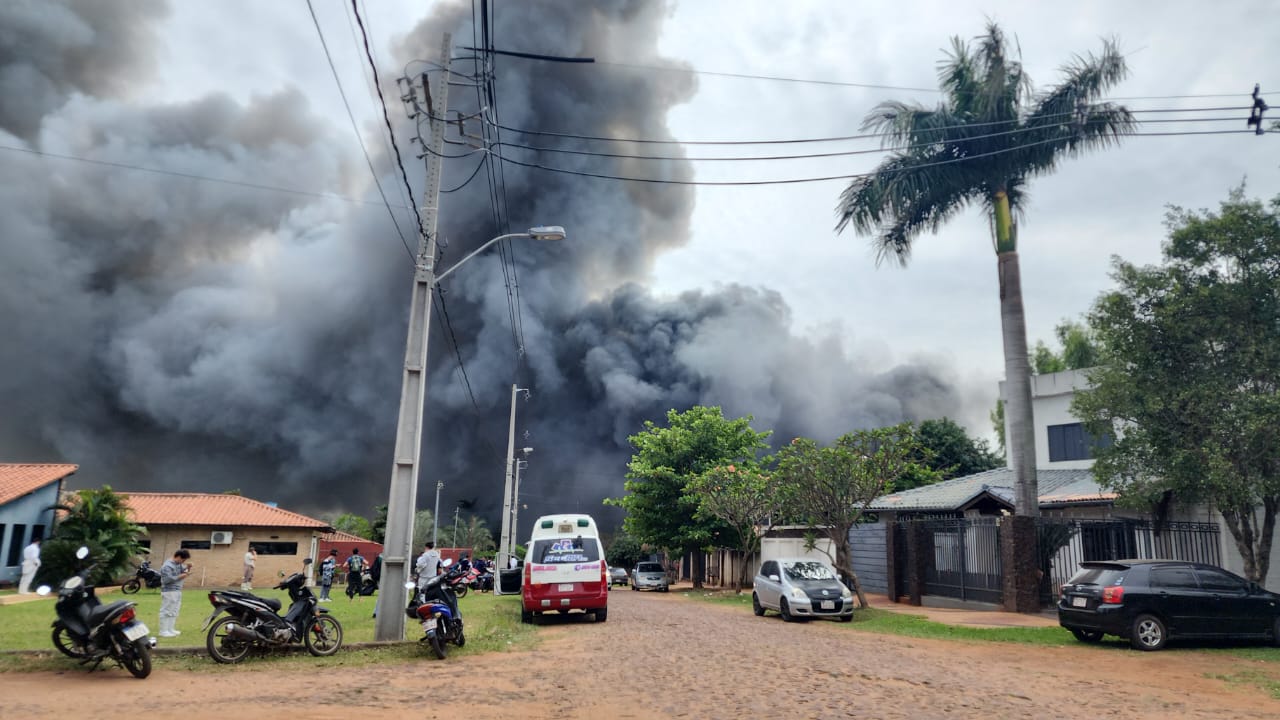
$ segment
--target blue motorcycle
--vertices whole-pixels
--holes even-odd
[[[427,580],[411,598],[406,611],[407,616],[421,623],[424,635],[419,641],[430,645],[437,658],[444,660],[447,656],[447,643],[452,643],[461,648],[465,643],[464,624],[458,608],[457,597],[451,584],[466,572],[461,565],[451,567],[451,560],[445,560],[442,564],[447,570]],[[406,583],[406,589],[414,590],[414,583]]]

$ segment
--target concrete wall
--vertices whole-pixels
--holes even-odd
[[[1075,389],[1089,387],[1083,371],[1076,369],[1062,372],[1032,376],[1033,411],[1035,427],[1036,468],[1055,469],[1086,469],[1092,467],[1093,460],[1082,460],[1049,462],[1048,426],[1076,423],[1080,420],[1071,414],[1069,408]],[[1006,386],[1002,380],[999,385],[1001,398],[1005,398]],[[1009,437],[1008,416],[1006,412],[1006,437]],[[1007,460],[1011,463],[1011,455],[1007,453]]]
[[[148,526],[152,566],[157,569],[181,547],[182,541],[210,541],[212,531],[231,530],[233,543],[226,545],[211,545],[209,549],[190,549],[192,573],[185,582],[185,587],[219,587],[238,586],[241,580],[244,556],[251,542],[297,543],[297,550],[295,555],[270,555],[259,552],[253,585],[257,588],[271,587],[277,583],[282,572],[286,575],[302,570],[304,558],[314,558],[321,533],[315,530],[295,528],[263,528],[196,526],[153,526]],[[314,571],[309,570],[309,576],[314,578]]]
[[[54,511],[50,509],[58,500],[57,494],[60,483],[56,482],[25,496],[16,499],[0,507],[0,523],[3,527],[0,537],[0,583],[18,584],[21,574],[21,550],[32,541],[34,526],[42,526],[42,538],[52,535]],[[11,550],[16,547],[16,563],[9,564]],[[20,535],[16,534],[15,525],[25,525]]]
[[[835,566],[835,550],[831,541],[825,538],[817,538],[813,552],[806,551],[804,538],[767,538],[762,538],[760,558],[756,565],[756,570],[765,561],[781,558],[811,557]]]

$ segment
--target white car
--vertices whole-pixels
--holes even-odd
[[[793,622],[803,618],[837,618],[844,622],[852,621],[854,601],[851,591],[841,581],[835,571],[825,562],[809,558],[783,558],[764,562],[754,580],[752,601],[754,614],[762,617],[769,609],[778,612],[785,622]]]

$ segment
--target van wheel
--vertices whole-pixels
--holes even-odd
[[[523,610],[521,612],[521,622],[524,624],[533,624],[533,611]]]
[[[1138,650],[1153,651],[1162,649],[1168,641],[1167,630],[1163,622],[1158,618],[1149,614],[1141,614],[1135,618],[1131,630],[1130,637],[1131,645]]]
[[[594,611],[594,616],[595,622],[601,623],[606,622],[607,618],[607,608],[602,608]]]

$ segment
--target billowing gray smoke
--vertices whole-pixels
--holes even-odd
[[[0,105],[0,145],[46,154],[0,150],[0,211],[6,217],[0,251],[0,398],[0,459],[79,463],[79,486],[109,483],[119,489],[239,490],[310,513],[342,508],[366,514],[386,498],[405,339],[410,264],[381,207],[126,170],[121,165],[374,198],[342,123],[314,115],[299,92],[287,90],[242,104],[217,94],[179,106],[137,103],[167,9],[161,2],[101,5],[68,1],[0,5],[0,88],[33,101]],[[736,286],[658,299],[642,287],[655,256],[686,241],[695,194],[689,186],[622,183],[506,166],[505,198],[512,231],[545,222],[565,225],[571,239],[558,245],[514,244],[525,354],[516,353],[500,257],[478,257],[446,282],[448,309],[476,402],[462,386],[449,336],[434,319],[420,506],[429,507],[436,480],[445,482],[441,514],[469,504],[496,524],[512,382],[533,391],[519,406],[520,445],[536,447],[523,486],[527,518],[556,509],[591,511],[616,520],[598,502],[621,494],[630,434],[674,408],[715,403],[731,416],[753,414],[757,429],[829,439],[850,429],[960,412],[961,399],[946,377],[927,367],[868,368],[844,355],[837,337],[797,338],[786,303],[772,291]],[[670,137],[663,120],[670,107],[694,95],[692,75],[501,58],[497,64],[500,119],[509,126],[621,137]],[[663,2],[547,2],[501,3],[493,30],[497,46],[526,52],[618,58],[642,65],[672,64],[655,54],[665,10]],[[443,201],[439,230],[449,241],[444,264],[507,228],[495,224],[483,172],[477,181]],[[398,62],[437,57],[441,32],[452,31],[459,46],[471,42],[470,3],[444,4],[397,47]],[[547,156],[507,147],[509,157],[612,174],[689,179],[690,164]],[[570,138],[534,138],[507,131],[507,142],[582,147]],[[466,180],[474,159],[446,164],[446,186]],[[455,88],[450,107],[469,113],[478,105],[475,94]],[[411,162],[411,180],[421,189],[422,169]],[[56,155],[90,158],[106,165],[69,161]]]

